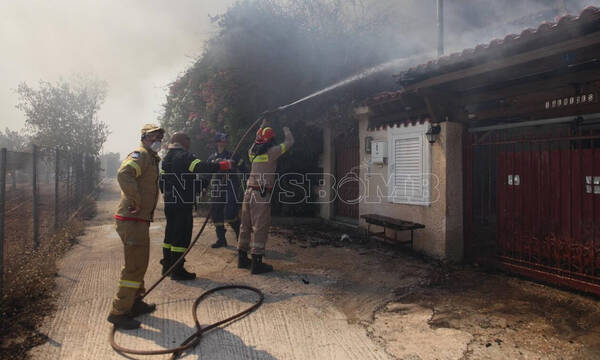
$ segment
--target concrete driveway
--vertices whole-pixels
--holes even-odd
[[[136,331],[119,332],[118,341],[123,346],[138,349],[157,349],[176,346],[194,331],[191,311],[193,302],[203,291],[219,285],[236,283],[256,286],[265,293],[265,303],[258,311],[235,323],[206,335],[199,346],[183,358],[216,359],[389,359],[382,347],[370,340],[362,326],[349,323],[347,317],[328,300],[325,290],[335,279],[328,279],[327,273],[317,271],[302,273],[280,271],[264,276],[252,276],[246,271],[237,269],[235,249],[212,249],[208,246],[214,241],[214,228],[209,227],[188,257],[187,266],[198,273],[198,279],[191,282],[175,282],[167,279],[146,299],[159,305],[157,311],[151,315],[142,317],[143,327]],[[107,182],[98,201],[98,216],[88,223],[86,233],[60,263],[57,279],[59,296],[57,313],[46,321],[41,330],[50,337],[48,342],[32,351],[33,359],[118,359],[123,357],[113,351],[108,342],[109,324],[106,319],[117,284],[122,263],[122,247],[113,225],[112,215],[119,197],[118,188],[115,182]],[[205,302],[199,309],[201,322],[207,324],[226,317],[248,306],[255,296],[244,291],[228,291]],[[157,211],[158,219],[151,226],[151,258],[146,280],[150,284],[158,279],[160,268],[158,264],[165,225],[162,211]],[[277,259],[275,265],[281,270],[282,263],[289,262],[285,254],[270,252],[270,256]],[[199,227],[200,218],[196,218],[195,230]]]

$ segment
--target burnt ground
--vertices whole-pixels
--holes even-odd
[[[285,229],[276,228],[272,231],[310,258],[305,261],[317,267],[326,267],[345,274],[331,290],[330,298],[342,309],[349,319],[363,325],[371,338],[383,346],[388,354],[397,359],[520,359],[585,359],[600,358],[600,300],[594,297],[555,288],[499,272],[470,266],[451,266],[425,259],[409,252],[389,245],[376,243],[360,244],[360,233],[351,233],[349,238],[357,240],[353,243],[339,241],[340,235],[346,231],[321,225],[308,225]],[[341,247],[346,251],[344,256],[327,256],[330,247]],[[337,294],[338,287],[343,291]]]
[[[461,331],[471,336],[464,358],[480,359],[485,358],[572,358],[586,359],[600,358],[600,303],[595,299],[559,290],[502,274],[488,273],[471,269],[451,271],[441,283],[419,288],[398,298],[396,303],[388,305],[387,310],[391,307],[402,308],[403,304],[411,304],[431,315],[427,322],[432,331],[447,329]],[[390,314],[377,314],[384,318]]]
[[[22,271],[23,263],[27,262],[33,253],[33,197],[30,184],[18,184],[16,188],[7,186],[5,206],[4,259],[5,280],[9,286]],[[40,184],[38,188],[39,243],[41,247],[52,244],[54,231],[54,185]],[[64,184],[60,190],[59,223],[64,224],[70,217],[71,213],[75,211],[78,205],[73,203],[69,203]]]
[[[38,330],[45,317],[51,315],[55,309],[55,301],[58,294],[54,292],[57,269],[56,262],[77,241],[77,237],[83,234],[84,227],[83,221],[94,217],[96,212],[93,202],[86,200],[86,205],[80,209],[78,216],[60,228],[59,232],[43,237],[38,250],[34,252],[28,244],[18,244],[15,234],[24,237],[28,235],[25,231],[17,232],[18,225],[31,219],[30,214],[21,214],[20,219],[14,216],[7,224],[8,230],[14,230],[7,233],[7,239],[11,241],[5,245],[6,257],[4,283],[4,293],[0,300],[0,359],[23,359],[27,357],[27,352],[35,346],[45,343],[49,338]]]
[[[273,227],[265,260],[275,266],[275,273],[256,276],[236,267],[236,253],[230,231],[228,248],[212,249],[209,245],[214,242],[214,228],[209,226],[187,258],[186,266],[199,275],[194,282],[164,281],[148,299],[159,304],[156,313],[142,318],[143,328],[123,335],[118,340],[129,346],[151,348],[172,346],[192,331],[189,308],[197,296],[207,289],[222,284],[244,284],[259,287],[265,294],[265,304],[255,313],[207,337],[187,358],[236,359],[567,359],[600,359],[600,300],[503,274],[470,267],[451,267],[387,245],[374,243],[362,244],[360,234],[322,224],[312,224],[303,226]],[[122,260],[120,241],[114,232],[112,214],[118,198],[116,184],[107,184],[98,203],[98,215],[86,224],[86,234],[58,264],[56,312],[45,319],[37,331],[46,343],[29,352],[33,359],[122,359],[108,345],[106,337],[109,328],[105,318],[110,306]],[[147,278],[149,284],[158,278],[164,220],[160,208],[151,229],[151,258]],[[202,322],[207,323],[221,318],[243,303],[234,296],[221,296],[203,306]],[[351,241],[338,241],[343,233],[347,233]],[[197,230],[202,219],[197,217],[194,225]]]

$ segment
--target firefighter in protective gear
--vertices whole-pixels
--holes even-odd
[[[229,223],[235,233],[237,239],[239,236],[240,225],[239,214],[239,203],[241,203],[241,197],[238,197],[240,186],[239,176],[234,174],[233,173],[213,175],[210,185],[211,207],[211,217],[216,230],[217,240],[211,247],[213,248],[226,247],[227,245],[225,234],[226,234],[225,223]],[[226,149],[228,142],[228,135],[223,133],[217,133],[215,137],[216,151],[207,160],[212,163],[217,163],[223,160],[233,159],[236,165],[236,172],[241,173],[245,172],[245,166],[236,155],[232,158],[232,153]]]
[[[225,160],[213,163],[203,162],[189,151],[190,139],[185,133],[174,133],[171,138],[167,153],[162,163],[161,176],[161,188],[163,192],[166,221],[165,237],[163,244],[163,257],[161,261],[163,276],[187,249],[191,241],[193,225],[193,208],[197,192],[202,190],[201,182],[197,178],[196,173],[213,173],[232,169],[233,161]],[[187,271],[183,265],[184,261],[181,261],[171,273],[171,280],[192,280],[196,278],[195,274]]]
[[[257,133],[255,142],[249,151],[249,159],[251,163],[251,169],[247,184],[247,188],[244,196],[242,208],[241,229],[238,244],[238,268],[250,268],[252,274],[259,274],[273,271],[273,266],[262,262],[269,231],[271,216],[271,206],[270,199],[275,180],[275,173],[277,165],[277,159],[293,145],[294,139],[288,127],[283,128],[285,137],[283,143],[277,144],[274,137],[273,129],[267,126],[267,121],[265,118]],[[249,251],[251,255],[251,261],[248,257]]]
[[[154,304],[147,304],[140,299],[144,292],[144,276],[147,269],[149,256],[149,228],[157,202],[159,193],[158,183],[159,175],[158,166],[160,159],[157,153],[160,149],[164,131],[159,126],[148,124],[141,129],[141,144],[136,150],[130,153],[121,165],[118,171],[117,179],[121,189],[121,199],[115,215],[116,230],[124,246],[124,254],[125,264],[122,268],[118,291],[112,303],[112,309],[108,317],[108,321],[118,328],[127,329],[134,329],[140,327],[140,322],[134,319],[135,316],[152,312],[157,308]]]

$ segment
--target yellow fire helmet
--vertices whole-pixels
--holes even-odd
[[[160,126],[153,124],[146,124],[142,127],[141,131],[141,135],[143,136],[154,132],[159,131],[163,133],[165,132],[164,129],[160,128]]]

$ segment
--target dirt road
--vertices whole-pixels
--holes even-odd
[[[260,288],[266,295],[265,304],[251,316],[205,336],[199,346],[183,358],[218,359],[490,359],[518,358],[529,359],[600,358],[600,307],[597,300],[498,274],[489,274],[470,269],[448,270],[409,255],[378,247],[346,246],[306,246],[309,242],[292,241],[302,235],[283,229],[272,236],[267,257],[278,271],[264,276],[251,276],[247,271],[236,269],[236,252],[232,246],[226,249],[211,249],[209,245],[214,241],[214,229],[210,226],[190,254],[186,266],[198,274],[198,280],[185,283],[166,280],[147,299],[158,304],[156,313],[141,318],[143,326],[140,330],[120,332],[118,343],[132,348],[153,349],[175,346],[192,332],[191,306],[195,298],[205,290],[223,284],[247,284]],[[87,232],[61,262],[57,280],[59,296],[57,314],[47,319],[41,330],[49,338],[48,342],[32,351],[33,359],[121,359],[108,344],[109,326],[105,319],[117,285],[122,258],[120,241],[113,228],[112,214],[119,196],[115,182],[107,182],[98,203],[98,216],[87,224]],[[211,299],[201,306],[199,313],[202,324],[207,324],[227,316],[247,306],[252,296],[233,291]],[[158,211],[159,218],[151,226],[151,263],[146,279],[149,284],[159,278],[159,260],[164,227],[162,212]]]

